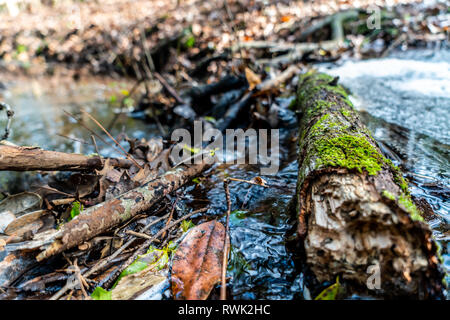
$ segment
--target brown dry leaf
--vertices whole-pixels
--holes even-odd
[[[256,87],[256,86],[262,82],[260,77],[256,74],[250,69],[246,67],[245,70],[245,75],[247,80],[249,84],[249,90],[251,90]]]
[[[40,209],[42,205],[42,200],[41,196],[35,193],[27,192],[16,194],[8,197],[0,202],[0,216],[4,214],[11,214],[17,216],[19,216],[32,211]]]
[[[25,214],[16,219],[12,222],[4,229],[4,233],[8,235],[12,235],[13,233],[17,235],[21,235],[29,229],[29,230],[33,229],[32,223],[37,223],[39,226],[44,224],[40,218],[46,215],[51,214],[51,211],[47,210],[39,210],[29,213]],[[19,233],[18,230],[22,230]]]
[[[105,200],[107,200],[120,195],[135,188],[140,186],[140,183],[132,180],[129,175],[125,170],[120,176],[120,180],[116,183],[111,184],[106,190],[105,196]]]
[[[262,178],[258,176],[255,177],[250,181],[261,186],[263,186],[267,187],[267,181]]]
[[[132,178],[132,180],[142,185],[152,180],[157,177],[157,170],[153,170],[151,169],[149,164],[145,163],[143,168],[138,171]]]
[[[174,255],[172,269],[172,292],[175,300],[205,300],[209,295],[215,284],[219,282],[221,278],[224,238],[225,240],[225,227],[219,222],[215,220],[194,227],[182,241]]]
[[[110,182],[108,178],[107,180],[107,173],[114,169],[112,165],[111,166],[110,161],[111,160],[107,159],[104,164],[102,170],[95,170],[97,175],[101,177],[99,181],[99,193],[97,197],[97,199],[99,202],[103,201],[106,193],[107,188],[111,185],[111,180]]]
[[[92,174],[76,173],[72,173],[68,179],[63,176],[60,177],[56,176],[51,176],[48,183],[51,188],[54,188],[61,192],[72,195],[78,194],[80,198],[84,197],[92,193],[95,189],[100,178],[98,175]]]
[[[292,17],[288,15],[284,15],[286,16],[282,16],[280,20],[283,22],[288,22],[290,21]]]

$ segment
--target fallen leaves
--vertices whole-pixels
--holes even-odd
[[[18,242],[31,237],[40,229],[45,225],[45,217],[51,213],[49,210],[39,210],[42,205],[42,199],[37,193],[25,192],[10,196],[0,202],[0,240],[5,240],[4,247],[7,242]]]
[[[191,229],[179,246],[173,257],[172,274],[172,292],[175,299],[180,300],[184,299],[189,300],[206,300],[214,286],[220,281],[221,275],[223,251],[225,236],[225,227],[219,222],[214,220],[209,222],[201,224]]]

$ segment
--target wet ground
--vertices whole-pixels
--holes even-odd
[[[447,273],[450,269],[450,256],[448,252],[449,233],[450,123],[450,95],[448,91],[450,84],[450,51],[429,52],[424,50],[393,53],[390,58],[355,62],[348,61],[338,66],[321,65],[330,73],[340,76],[341,81],[352,93],[352,98],[374,136],[380,142],[385,153],[404,168],[410,181],[412,196],[425,198],[432,206],[436,215],[429,220],[436,238],[442,245]],[[284,115],[286,121],[281,131],[283,145],[280,171],[274,176],[263,177],[274,188],[267,188],[232,182],[230,188],[232,204],[231,229],[232,256],[228,275],[232,278],[229,289],[234,299],[288,299],[309,297],[308,291],[303,287],[302,278],[294,266],[292,254],[286,249],[286,238],[290,236],[293,222],[288,212],[289,203],[294,193],[297,176],[297,165],[294,146],[289,143],[291,134],[295,134],[294,116],[287,111]],[[129,88],[129,84],[95,79],[87,82],[70,82],[62,86],[43,81],[19,81],[6,83],[7,89],[1,93],[2,99],[11,104],[16,112],[10,141],[20,145],[36,145],[53,150],[88,153],[95,152],[94,146],[57,136],[61,134],[90,142],[90,134],[66,116],[62,109],[75,113],[81,107],[87,108],[103,124],[108,124],[113,116],[114,107],[111,102],[120,98],[121,90]],[[209,205],[208,215],[222,215],[226,210],[225,196],[221,180],[227,176],[248,180],[260,174],[256,167],[234,165],[218,167],[213,175],[186,188],[184,203],[189,206]],[[122,116],[110,132],[116,136],[123,130],[131,137],[149,137],[160,134],[156,128],[142,121]],[[107,146],[100,146],[101,155],[115,155]],[[10,181],[19,175],[0,174]],[[280,100],[279,105],[288,107],[289,100]]]

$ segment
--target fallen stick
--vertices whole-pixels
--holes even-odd
[[[258,41],[254,43],[250,42],[245,45],[249,48],[269,48],[271,52],[290,51],[286,54],[270,59],[260,59],[255,62],[258,64],[262,64],[275,66],[278,65],[287,64],[301,59],[305,52],[321,49],[328,51],[342,47],[345,37],[343,27],[343,22],[350,19],[356,19],[358,16],[358,11],[354,10],[347,10],[327,17],[317,22],[303,32],[299,40],[303,41],[314,32],[330,24],[332,31],[332,40],[325,41],[321,43],[314,43],[304,42],[292,44],[293,43],[282,43]]]
[[[43,150],[37,147],[18,147],[6,145],[0,145],[0,171],[4,170],[15,171],[31,171],[35,170],[44,171],[77,171],[99,169],[103,168],[104,159],[97,156],[89,156],[85,155]],[[133,164],[130,160],[124,159],[110,158],[110,164],[115,167],[128,168]]]
[[[297,43],[287,42],[265,41],[251,41],[242,43],[242,48],[251,49],[269,49],[269,51],[273,53],[278,52],[294,50],[301,51],[310,51],[322,48],[324,49],[336,46],[336,41],[332,40],[320,42],[307,42]],[[237,50],[233,45],[232,50]]]
[[[229,233],[229,223],[231,211],[231,201],[229,187],[229,180],[225,178],[224,183],[224,187],[226,195],[227,208],[226,217],[225,235],[224,239],[222,263],[221,281],[220,300],[226,300],[226,274],[228,259],[228,241],[227,241]]]
[[[291,63],[295,61],[300,60],[305,52],[313,51],[321,49],[328,51],[340,48],[343,43],[337,40],[330,40],[319,43],[302,43],[296,44],[292,46],[288,53],[272,58],[264,59],[260,59],[255,62],[258,64],[265,64],[269,65],[274,66]],[[284,49],[289,49],[290,46],[279,46],[281,47],[272,50],[272,52],[285,51]]]
[[[204,162],[202,163],[189,166],[181,166],[172,170],[149,182],[140,187],[127,192],[119,196],[89,208],[84,211],[71,221],[63,225],[58,234],[49,247],[38,255],[36,259],[41,261],[51,256],[78,245],[106,231],[119,224],[128,220],[137,214],[148,209],[165,196],[189,181],[210,166]]]
[[[344,38],[344,33],[342,25],[344,21],[353,19],[357,19],[359,14],[357,10],[347,10],[349,11],[344,11],[336,13],[337,14],[330,15],[316,22],[308,28],[302,32],[299,38],[299,41],[303,41],[307,39],[307,37],[311,35],[318,30],[323,28],[328,25],[331,25],[332,33],[332,37],[333,39],[342,41]]]
[[[351,104],[344,89],[337,84],[337,79],[324,74],[309,72],[300,78],[296,102],[300,117],[299,144],[299,164],[297,190],[295,199],[298,218],[298,235],[303,239],[306,262],[310,270],[318,281],[335,281],[337,276],[350,288],[350,292],[386,297],[398,297],[433,298],[442,296],[442,274],[438,260],[437,247],[429,227],[412,201],[408,191],[408,186],[399,169],[384,157],[370,133],[360,120],[357,112]]]

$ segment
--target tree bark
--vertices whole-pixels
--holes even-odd
[[[153,206],[156,202],[180,187],[209,167],[209,163],[203,162],[201,164],[188,165],[183,165],[167,172],[155,179],[139,187],[114,198],[89,208],[82,212],[72,220],[62,226],[58,232],[50,246],[38,255],[36,259],[40,261],[78,245],[92,238],[97,235],[109,230],[113,227],[130,219],[137,214],[146,210]]]
[[[98,156],[88,156],[80,154],[75,154],[51,151],[44,150],[37,147],[19,147],[0,145],[0,170],[19,171],[31,171],[35,170],[44,171],[77,171],[99,169],[103,168],[103,160]],[[127,168],[131,167],[132,161],[125,159],[110,159],[112,165],[116,167]]]
[[[351,292],[380,297],[398,297],[431,298],[442,297],[442,272],[439,265],[439,255],[430,229],[411,200],[406,182],[403,178],[400,170],[384,157],[370,133],[360,120],[344,89],[337,84],[337,78],[314,72],[309,72],[300,77],[296,103],[300,119],[298,183],[295,201],[298,220],[298,235],[302,239],[306,262],[309,270],[316,280],[335,282],[337,275]]]

